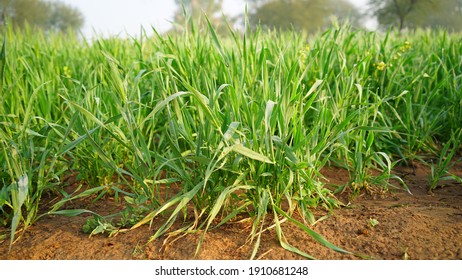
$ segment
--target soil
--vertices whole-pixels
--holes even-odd
[[[314,211],[316,218],[327,217],[309,227],[327,238],[333,244],[356,254],[337,253],[320,245],[296,226],[287,222],[282,225],[287,241],[301,250],[319,259],[358,259],[365,258],[393,260],[414,259],[446,260],[453,259],[462,259],[462,184],[455,181],[442,181],[440,186],[431,193],[428,192],[428,167],[417,163],[413,167],[399,168],[397,172],[409,186],[412,194],[402,191],[359,195],[353,199],[345,194],[339,196],[346,205],[330,212],[319,210]],[[77,217],[45,216],[28,228],[15,243],[8,255],[9,239],[0,240],[0,259],[54,260],[67,259],[89,260],[150,259],[156,260],[167,259],[210,259],[215,260],[230,259],[234,260],[249,259],[252,253],[254,243],[250,243],[248,238],[251,228],[251,221],[247,219],[229,223],[208,232],[199,253],[195,255],[196,246],[201,236],[201,232],[175,236],[163,236],[151,242],[148,242],[153,233],[165,220],[155,219],[151,227],[147,225],[112,237],[97,235],[90,237],[81,230],[89,215],[82,215]],[[260,248],[256,255],[257,259],[291,260],[304,258],[282,248],[277,239],[274,228],[263,233]],[[73,208],[83,207],[99,213],[109,213],[119,210],[121,206],[116,204],[113,198],[107,197],[89,205],[87,200],[78,201],[66,207]],[[331,182],[336,183],[344,181],[348,178],[346,173],[341,170],[333,168],[326,168],[323,173]],[[450,172],[462,178],[462,165],[459,161]],[[185,225],[177,221],[173,228],[179,228]],[[0,227],[0,232],[8,230]]]

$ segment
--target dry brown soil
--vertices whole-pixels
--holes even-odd
[[[429,169],[418,163],[414,168],[400,168],[399,173],[411,189],[412,195],[402,191],[385,194],[366,194],[358,196],[349,202],[342,198],[346,205],[329,213],[317,210],[315,214],[319,218],[328,214],[328,218],[310,227],[323,235],[331,242],[343,249],[376,259],[462,259],[462,185],[454,181],[445,181],[431,194],[427,193]],[[201,232],[168,239],[164,236],[148,243],[149,239],[162,220],[156,218],[151,228],[145,226],[110,238],[102,235],[90,237],[81,230],[88,216],[82,215],[77,217],[47,216],[39,220],[25,231],[8,254],[8,239],[0,241],[0,259],[97,259],[101,260],[128,259],[249,259],[254,245],[249,243],[248,237],[251,227],[249,220],[226,224],[208,232],[198,256],[194,254]],[[316,243],[305,233],[292,224],[284,223],[283,227],[287,240],[293,245],[319,259],[359,259],[354,255],[336,253]],[[284,260],[303,259],[301,256],[284,250],[278,242],[274,229],[262,233],[261,246],[255,258]],[[80,201],[66,207],[73,208],[85,207],[99,213],[109,213],[121,208],[117,207],[112,198],[106,198],[90,205],[78,205],[89,202]],[[323,173],[333,182],[340,182],[346,180],[346,174],[340,170],[329,168]],[[462,164],[458,163],[451,171],[462,177]],[[370,222],[373,218],[379,223],[373,227]],[[180,227],[182,223],[176,223],[174,227]]]

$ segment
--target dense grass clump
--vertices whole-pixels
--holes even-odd
[[[46,214],[77,215],[89,211],[84,209],[60,210],[67,201],[88,195],[125,197],[126,209],[107,218],[97,214],[84,225],[84,230],[92,234],[106,232],[113,233],[145,224],[161,214],[170,217],[152,238],[165,234],[179,215],[193,215],[194,222],[185,226],[184,231],[216,227],[242,214],[253,218],[251,238],[256,244],[252,259],[257,252],[261,231],[274,225],[282,247],[312,258],[286,242],[280,223],[288,221],[298,225],[319,242],[335,250],[347,253],[311,230],[307,225],[316,221],[310,210],[316,207],[331,209],[338,206],[338,201],[323,181],[323,166],[332,165],[349,170],[350,181],[341,188],[359,192],[365,189],[407,188],[403,181],[391,172],[395,165],[436,158],[430,180],[432,189],[447,173],[447,169],[460,147],[462,120],[461,86],[462,72],[462,40],[460,35],[437,31],[419,31],[407,34],[375,33],[342,27],[309,37],[291,32],[229,32],[229,37],[218,37],[210,26],[208,30],[189,29],[184,33],[125,39],[114,38],[85,41],[71,35],[47,34],[33,30],[18,32],[8,29],[1,31],[3,46],[0,55],[0,169],[0,224],[11,228],[11,243],[19,227],[27,227],[43,214],[38,210],[43,192],[54,193],[63,198],[46,210]],[[71,172],[90,187],[71,194],[64,191],[62,179]],[[181,190],[170,196],[161,195],[161,188],[172,184],[181,186]],[[294,211],[300,213],[304,221],[293,220]]]

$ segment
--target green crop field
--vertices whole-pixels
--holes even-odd
[[[204,232],[241,216],[252,217],[251,238],[255,244],[254,257],[259,247],[261,232],[272,225],[283,248],[313,258],[285,240],[281,222],[294,223],[322,244],[334,250],[347,253],[310,229],[310,224],[316,221],[311,211],[317,207],[333,209],[339,206],[335,191],[348,190],[355,194],[369,190],[407,190],[407,186],[393,171],[394,167],[418,160],[432,167],[428,180],[431,192],[441,179],[461,179],[447,172],[451,164],[460,159],[462,116],[462,36],[441,31],[418,31],[406,33],[379,33],[353,29],[347,26],[332,28],[323,33],[307,36],[292,32],[250,31],[243,33],[230,30],[227,36],[218,36],[210,25],[206,28],[190,27],[184,34],[159,34],[128,39],[115,38],[86,41],[72,35],[46,33],[29,28],[19,32],[9,28],[0,32],[0,225],[9,230],[0,234],[12,244],[21,231],[45,215],[62,215],[73,216],[91,212],[93,216],[82,227],[89,234],[105,233],[111,234],[148,224],[159,215],[167,220],[153,235],[154,239],[168,232],[176,218],[192,215],[194,222],[183,227],[184,232],[200,229]],[[109,195],[125,203],[124,211],[105,216],[83,209],[66,209],[67,202],[87,196],[98,198]],[[326,186],[322,169],[328,165],[348,170],[349,182],[340,186]],[[68,193],[64,189],[63,177],[76,176],[82,187]],[[41,204],[44,193],[59,198],[46,208]],[[162,190],[180,186],[180,191],[167,195]],[[300,213],[303,219],[294,219],[294,213]]]

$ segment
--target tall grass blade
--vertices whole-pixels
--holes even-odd
[[[6,35],[3,39],[2,48],[0,52],[0,80],[3,84],[4,80],[4,74],[6,66],[7,61],[6,60]]]
[[[15,237],[16,230],[22,218],[22,207],[24,203],[28,196],[29,190],[29,179],[27,174],[22,174],[24,175],[20,176],[17,182],[13,183],[12,188],[12,195],[14,215],[11,224],[11,231],[10,238],[9,251],[10,253]]]

